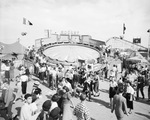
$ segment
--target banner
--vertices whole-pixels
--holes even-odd
[[[133,43],[141,43],[141,38],[133,38]]]

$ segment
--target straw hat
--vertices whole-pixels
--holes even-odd
[[[33,87],[37,87],[41,84],[40,83],[39,81],[35,81]]]

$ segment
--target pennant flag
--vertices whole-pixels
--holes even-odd
[[[125,30],[126,30],[125,24],[123,24],[123,34],[125,34]]]
[[[26,25],[32,25],[34,24],[25,18],[23,18],[23,24]]]
[[[29,20],[28,21],[29,25],[33,25]]]

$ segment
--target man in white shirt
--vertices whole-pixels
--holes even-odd
[[[21,82],[22,92],[23,95],[27,93],[26,92],[27,86],[28,76],[24,74],[23,75],[22,74],[20,78]]]
[[[25,98],[25,103],[21,108],[20,116],[20,120],[36,120],[36,119],[39,114],[39,112],[35,113],[37,114],[32,115],[33,112],[31,107],[32,99],[32,95],[30,94],[26,94],[24,98]]]
[[[113,68],[112,69],[114,73],[116,78],[117,78],[117,73],[118,69],[117,71],[117,65],[113,65]]]
[[[46,63],[46,61],[43,55],[40,60],[41,60],[40,63],[42,64]]]
[[[46,73],[45,74],[46,70],[46,65],[44,63],[41,67],[41,79],[40,77],[41,82],[44,82],[45,75]]]
[[[0,72],[2,80],[5,76],[6,66],[4,62],[2,61],[1,68],[1,72]]]
[[[35,68],[35,73],[38,77],[39,73],[39,70],[40,66],[38,61],[36,61],[35,66],[36,70]]]

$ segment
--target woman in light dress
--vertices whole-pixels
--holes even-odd
[[[75,108],[74,107],[74,106],[71,99],[71,95],[69,91],[69,88],[65,86],[63,88],[64,95],[63,93],[62,98],[63,112],[63,116],[62,120],[73,120],[73,109],[71,107]]]

